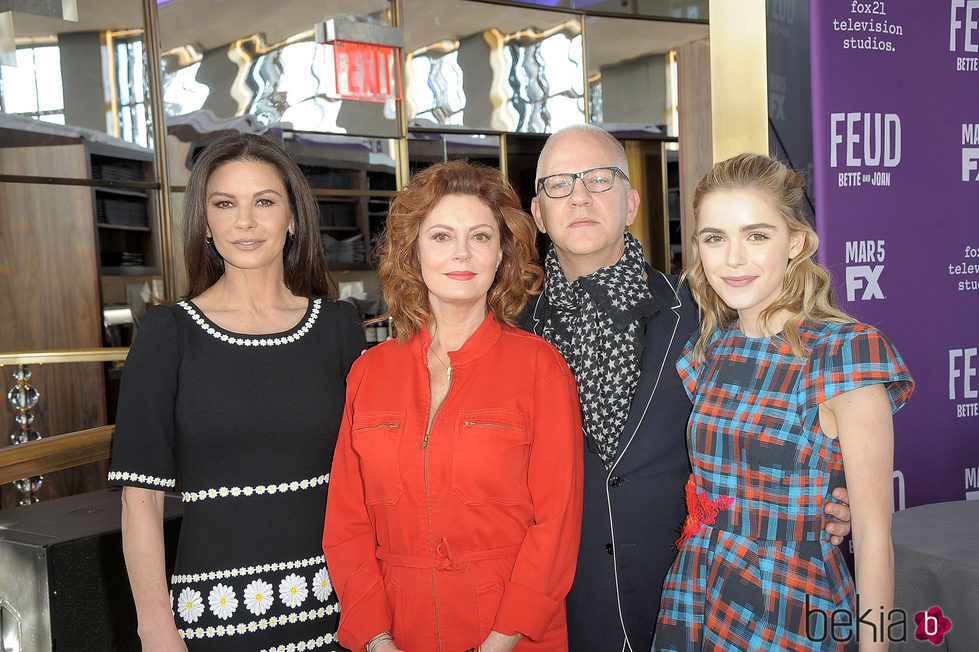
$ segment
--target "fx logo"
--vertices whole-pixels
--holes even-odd
[[[885,298],[879,283],[879,279],[885,265],[860,265],[856,266],[847,266],[846,271],[846,283],[847,301],[854,302],[858,290],[863,290],[860,300],[884,299]]]
[[[971,180],[979,181],[979,147],[967,147],[962,149],[962,180],[967,182]]]

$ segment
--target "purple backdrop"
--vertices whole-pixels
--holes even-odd
[[[821,262],[832,269],[841,306],[861,320],[878,326],[900,350],[916,382],[915,394],[895,418],[895,509],[948,500],[979,499],[979,175],[979,3],[975,0],[884,0],[810,3],[815,199]]]

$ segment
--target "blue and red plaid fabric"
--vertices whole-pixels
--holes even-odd
[[[827,614],[839,608],[855,613],[854,586],[844,560],[823,529],[823,505],[833,488],[844,483],[842,455],[838,441],[824,436],[818,424],[818,405],[836,395],[868,384],[885,383],[894,412],[902,406],[912,392],[913,382],[899,354],[877,329],[863,324],[831,324],[804,320],[801,326],[802,343],[810,353],[805,359],[795,358],[781,337],[747,338],[736,328],[714,331],[703,366],[692,366],[690,343],[676,366],[694,406],[688,431],[688,446],[693,472],[688,489],[688,505],[695,508],[685,527],[679,554],[665,581],[653,650],[812,650],[845,649],[834,642],[814,610]]]

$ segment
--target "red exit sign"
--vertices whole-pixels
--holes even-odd
[[[346,99],[381,102],[393,99],[400,99],[399,81],[400,61],[399,48],[377,44],[343,41],[332,41],[334,54],[336,77],[336,89],[341,98]]]

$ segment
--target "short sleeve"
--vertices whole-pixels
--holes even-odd
[[[686,345],[676,364],[676,369],[688,398],[693,401],[696,389],[697,380],[699,372],[699,365],[694,365],[693,360],[693,349],[696,338],[692,338]]]
[[[175,489],[177,477],[174,458],[175,424],[174,414],[180,358],[178,348],[176,320],[172,307],[154,306],[145,313],[140,323],[140,329],[127,357],[122,376],[108,480],[110,485],[122,485],[161,490]]]
[[[347,301],[341,299],[338,303],[340,328],[342,340],[342,354],[343,372],[345,377],[353,363],[366,349],[366,338],[362,322],[355,306]]]
[[[837,330],[814,347],[804,369],[800,390],[803,423],[813,426],[818,418],[818,409],[821,404],[837,395],[871,384],[884,384],[890,398],[892,413],[901,408],[913,392],[913,380],[898,351],[881,332],[871,326],[856,323]]]
[[[699,330],[691,336],[676,363],[676,369],[688,398],[693,402],[696,394],[696,387],[704,366],[703,362],[696,364],[693,358],[693,350],[701,335]],[[705,358],[710,356],[712,348],[722,336],[723,332],[718,328],[713,331],[705,348]]]

